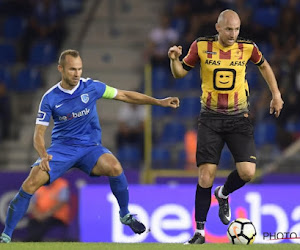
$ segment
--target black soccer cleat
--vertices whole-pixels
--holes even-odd
[[[120,219],[121,223],[127,225],[131,228],[133,232],[137,234],[141,234],[141,233],[145,232],[146,228],[143,223],[142,223],[135,218],[132,214],[128,214],[121,218]]]
[[[202,233],[196,232],[195,233],[191,239],[185,243],[184,244],[184,245],[193,244],[204,244],[205,242],[205,237],[200,234]]]
[[[228,225],[231,219],[231,210],[229,205],[228,198],[226,199],[220,198],[218,195],[219,190],[221,187],[222,186],[218,186],[215,190],[214,193],[217,200],[219,204],[219,216],[223,224]]]

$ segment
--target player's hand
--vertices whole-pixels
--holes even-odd
[[[168,56],[171,60],[175,60],[179,59],[179,58],[182,54],[182,46],[173,46],[169,48],[168,52]]]
[[[277,117],[279,117],[281,111],[283,107],[284,102],[283,101],[281,97],[282,96],[276,96],[278,97],[273,97],[273,98],[270,103],[270,114],[274,114]]]
[[[49,154],[45,157],[41,158],[41,161],[39,167],[40,169],[47,172],[51,170],[49,165],[49,161],[53,160],[52,159],[52,155],[49,155]]]
[[[160,100],[160,104],[161,106],[166,107],[178,108],[180,103],[179,98],[175,97],[167,97],[169,98],[162,99]]]

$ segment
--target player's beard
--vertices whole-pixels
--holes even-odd
[[[67,76],[64,80],[67,85],[71,87],[75,87],[78,83],[79,80],[76,80],[76,81],[70,78],[67,78]]]

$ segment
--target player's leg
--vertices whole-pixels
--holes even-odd
[[[112,154],[104,154],[99,157],[97,162],[92,171],[93,175],[99,176],[103,175],[108,176],[111,189],[118,202],[120,209],[120,217],[123,217],[129,213],[128,206],[129,198],[128,189],[128,185],[127,180],[120,163]]]
[[[235,160],[237,169],[232,171],[229,175],[224,185],[216,188],[215,195],[221,207],[222,204],[225,210],[220,212],[220,218],[224,224],[228,224],[230,221],[230,208],[228,202],[228,198],[229,194],[242,187],[249,181],[252,179],[255,173],[255,164],[256,160],[255,147],[253,133],[253,127],[251,123],[248,118],[244,117],[238,120],[232,121],[234,125],[230,126],[233,131],[225,136],[225,140]],[[229,208],[227,210],[227,203]]]
[[[47,183],[51,183],[52,182],[61,176],[69,169],[72,167],[77,157],[81,157],[79,153],[81,149],[76,150],[76,148],[60,145],[62,146],[57,145],[51,147],[47,150],[48,154],[52,154],[53,158],[49,163],[51,170],[48,172],[42,171],[38,166],[40,162],[39,158],[32,166],[31,172],[25,181],[24,181],[20,190],[13,200],[11,201],[8,209],[5,227],[4,231],[2,235],[2,241],[10,241],[11,236],[18,222],[24,215],[27,211],[30,199],[37,189]]]
[[[130,213],[128,208],[129,200],[128,184],[127,180],[120,163],[117,159],[109,150],[104,147],[99,145],[95,147],[91,150],[81,159],[81,163],[79,167],[83,171],[96,176],[108,176],[111,189],[118,202],[120,209],[120,219],[122,223],[129,226],[134,232],[139,234],[144,232],[146,229],[144,225],[133,217]]]
[[[217,132],[220,126],[222,121],[214,119],[215,120],[205,119],[200,119],[198,127],[197,150],[197,156],[196,154],[197,164],[199,166],[198,175],[198,181],[196,190],[195,201],[195,212],[196,230],[194,236],[185,244],[201,244],[205,242],[205,233],[204,229],[207,217],[208,212],[211,204],[211,191],[217,168],[217,166],[224,143],[221,137]]]
[[[8,208],[7,215],[5,223],[5,227],[0,239],[1,242],[6,243],[10,242],[14,230],[17,224],[22,218],[27,210],[32,196],[37,189],[49,181],[49,176],[47,172],[43,171],[38,167],[33,167],[29,175],[22,185],[19,191],[10,203]]]

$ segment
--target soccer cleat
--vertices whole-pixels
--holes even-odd
[[[132,214],[128,214],[123,217],[120,217],[120,219],[121,223],[127,225],[131,228],[134,233],[140,234],[144,232],[145,232],[146,229],[143,223],[139,222]]]
[[[7,235],[4,233],[2,233],[0,237],[0,243],[10,243],[11,242],[11,238]]]
[[[219,204],[219,216],[223,224],[228,225],[231,219],[231,210],[228,202],[228,198],[226,199],[220,198],[218,195],[219,190],[221,187],[222,186],[218,186],[215,190],[214,193],[217,200]]]
[[[201,244],[205,243],[205,237],[200,234],[202,233],[196,232],[195,233],[193,236],[188,242],[184,243],[184,245],[193,244]]]

